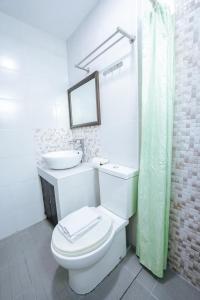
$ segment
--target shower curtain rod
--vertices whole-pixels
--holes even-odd
[[[112,47],[124,38],[126,38],[129,40],[130,44],[134,43],[136,37],[129,34],[121,28],[119,27],[117,27],[116,31],[105,40],[97,47],[92,51],[83,59],[77,64],[76,63],[75,67],[88,73],[89,73],[90,69],[88,68],[87,67],[95,60],[102,55]],[[85,61],[87,60],[99,50],[103,46],[108,42],[114,37],[118,34],[120,34],[120,37],[108,46],[95,56],[87,62]]]

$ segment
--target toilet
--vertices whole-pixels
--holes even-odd
[[[91,291],[105,278],[126,255],[126,227],[129,222],[129,218],[135,214],[136,210],[137,192],[138,170],[119,165],[107,164],[99,167],[100,201],[101,205],[89,208],[101,215],[100,221],[76,241],[72,243],[67,240],[58,229],[58,224],[55,228],[52,235],[51,248],[53,255],[59,265],[68,270],[69,274],[69,285],[77,294],[85,294]]]

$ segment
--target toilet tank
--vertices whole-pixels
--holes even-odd
[[[138,176],[138,170],[114,164],[107,164],[100,167],[99,170],[100,195],[101,206],[109,210],[115,214],[125,219],[128,219],[136,213],[137,198]]]

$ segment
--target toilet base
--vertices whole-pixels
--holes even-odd
[[[116,233],[113,239],[112,243],[110,247],[106,253],[98,262],[91,266],[87,268],[81,269],[77,269],[69,270],[69,285],[76,293],[80,294],[84,294],[88,293],[94,289],[115,267],[126,255],[126,241],[125,226],[120,231]]]

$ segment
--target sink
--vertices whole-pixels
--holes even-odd
[[[43,155],[42,156],[47,166],[51,169],[66,169],[74,167],[81,163],[82,155],[82,151],[78,150],[69,150],[67,151],[60,151],[50,152]]]

